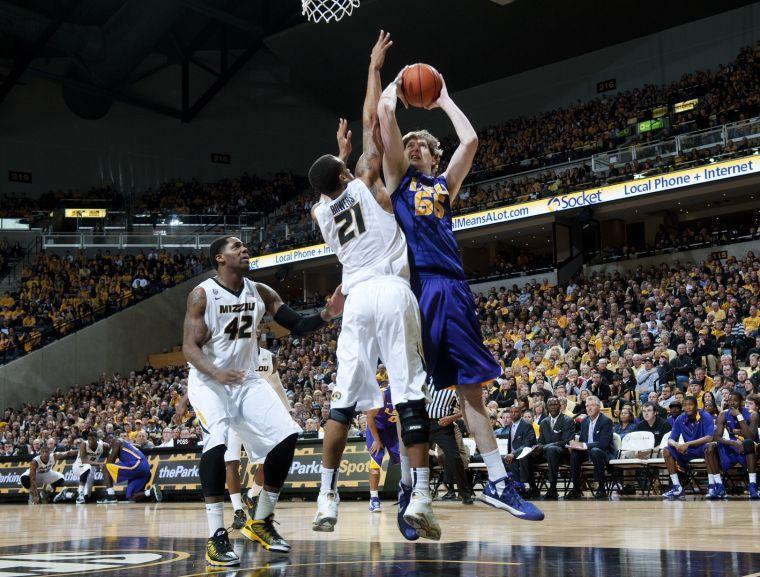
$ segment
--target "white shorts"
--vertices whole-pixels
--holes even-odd
[[[393,405],[426,398],[426,374],[422,354],[420,313],[416,299],[407,282],[397,277],[382,277],[364,282],[353,288],[345,301],[342,326],[337,345],[337,377],[331,400],[331,408],[346,408],[356,405],[356,411],[364,411],[383,406],[384,401],[375,377],[379,357],[387,369]]]
[[[250,460],[255,462],[266,457],[269,451],[290,435],[299,434],[302,430],[294,421],[269,383],[256,373],[250,372],[240,386],[223,386],[200,377],[197,371],[191,369],[188,381],[188,391],[189,399],[203,428],[207,433],[203,449],[205,452],[219,445],[227,445],[230,428],[236,432],[245,446]]]
[[[243,443],[240,436],[234,429],[230,428],[228,432],[227,441],[226,445],[227,449],[224,456],[225,463],[235,461],[240,461],[241,457],[241,446]],[[263,463],[265,459],[264,458],[260,458],[252,462],[256,465]],[[248,447],[245,447],[246,452],[250,460],[251,451]]]
[[[59,480],[64,479],[64,475],[60,472],[53,470],[43,473],[36,473],[36,484],[38,488],[46,484],[53,484]],[[20,476],[23,477],[29,477],[29,468]]]

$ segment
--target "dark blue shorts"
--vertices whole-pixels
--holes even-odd
[[[378,431],[383,447],[378,453],[374,455],[370,454],[370,458],[378,470],[381,466],[385,453],[388,452],[391,464],[397,464],[400,462],[399,443],[397,429],[394,427],[386,429],[378,429]],[[366,433],[366,445],[368,452],[374,441],[371,431],[368,427]]]
[[[681,471],[686,471],[689,462],[695,459],[704,459],[705,444],[695,447],[689,447],[684,455],[680,453],[673,447],[668,445],[667,449],[671,454]]]
[[[451,386],[478,384],[493,380],[499,376],[502,370],[484,344],[473,295],[467,282],[462,280],[435,277],[416,279],[412,286],[419,303],[422,325],[422,337],[426,367],[435,389],[443,389]]]
[[[127,467],[118,463],[109,463],[106,465],[112,477],[114,484],[118,484],[127,481],[126,498],[129,499],[136,493],[142,491],[150,480],[151,473],[150,464],[144,460],[132,467]]]
[[[737,464],[741,465],[741,467],[746,468],[747,466],[746,458],[744,454],[739,452],[733,447],[726,445],[718,444],[717,449],[721,470],[727,471]]]

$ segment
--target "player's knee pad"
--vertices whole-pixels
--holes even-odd
[[[401,434],[404,445],[408,447],[416,444],[429,443],[430,427],[430,423],[424,399],[418,399],[399,404],[396,407],[401,426]]]
[[[270,451],[265,460],[263,465],[264,477],[264,481],[267,486],[278,488],[283,486],[292,465],[298,434],[294,433],[284,439]]]
[[[751,439],[744,439],[742,443],[744,451],[744,455],[751,455],[755,453],[755,444],[753,440]]]
[[[199,470],[203,493],[204,497],[223,497],[225,493],[225,469],[224,454],[226,450],[226,445],[218,445],[202,453]]]
[[[28,488],[29,490],[31,485],[30,478],[28,475],[22,475],[20,478],[20,482],[23,487],[28,490]]]
[[[88,468],[82,472],[79,477],[79,480],[81,484],[86,484],[90,476],[91,470],[92,469]]]
[[[65,480],[64,478],[60,478],[58,479],[52,483],[51,482],[51,487],[55,488],[59,488],[60,487],[64,484]]]
[[[329,418],[335,421],[345,425],[350,425],[355,415],[355,404],[354,406],[343,408],[330,408]]]

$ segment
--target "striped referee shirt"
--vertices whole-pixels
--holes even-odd
[[[428,414],[431,419],[436,420],[456,413],[457,396],[453,387],[445,389],[433,391],[432,402],[427,407]]]

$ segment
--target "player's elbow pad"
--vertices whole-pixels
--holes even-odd
[[[287,305],[283,304],[279,308],[273,320],[297,336],[302,336],[313,332],[321,328],[326,325],[325,320],[321,317],[321,313],[303,316],[299,314]]]

